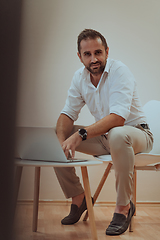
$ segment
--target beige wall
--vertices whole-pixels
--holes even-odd
[[[77,36],[84,28],[92,28],[101,32],[107,39],[110,50],[110,58],[119,59],[128,65],[136,78],[139,90],[140,97],[143,104],[152,99],[160,100],[160,96],[159,92],[160,86],[159,73],[160,57],[160,33],[159,29],[160,17],[159,10],[160,6],[160,2],[155,0],[133,0],[101,0],[97,1],[91,0],[24,0],[23,6],[22,23],[21,43],[19,92],[18,111],[18,125],[23,126],[54,126],[61,110],[63,108],[72,77],[75,71],[82,66],[76,54],[77,50],[76,46]],[[137,201],[160,201],[160,193],[158,185],[160,181],[160,172],[138,172],[138,178]],[[52,169],[48,168],[42,168],[40,199],[47,200],[63,200],[65,199]],[[19,199],[33,199],[33,169],[28,168],[24,169],[20,190]],[[98,200],[101,201],[115,201],[116,196],[114,187],[115,183],[114,172],[112,171]],[[104,166],[90,167],[89,172],[92,193],[93,193],[102,174]],[[93,118],[85,107],[82,111],[79,119],[76,123],[88,125],[93,122]],[[79,175],[81,175],[79,169],[77,169]]]

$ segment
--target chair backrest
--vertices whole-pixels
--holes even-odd
[[[155,154],[160,154],[160,101],[155,100],[151,100],[144,105],[143,109],[145,114],[147,118],[147,123],[148,123],[152,133],[153,133],[154,137],[154,141],[153,148],[150,153]]]

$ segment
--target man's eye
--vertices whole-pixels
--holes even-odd
[[[90,56],[90,53],[86,52],[88,53],[84,53],[85,56]]]
[[[97,51],[95,54],[97,55],[101,54],[101,51]]]

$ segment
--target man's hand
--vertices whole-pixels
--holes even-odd
[[[69,137],[67,137],[71,134],[73,127],[73,125],[74,121],[64,114],[61,114],[57,122],[56,131],[57,129],[57,136],[59,140],[63,150],[67,158],[71,155],[73,159],[75,155],[75,150],[80,144],[82,140],[82,139],[79,134],[78,131]],[[125,119],[118,115],[111,113],[112,114],[108,115],[95,123],[84,128],[87,130],[87,139],[89,139],[103,134],[107,132],[112,128],[114,127],[123,126],[125,121]]]
[[[74,158],[75,156],[75,150],[77,146],[79,146],[82,140],[83,139],[79,136],[78,132],[76,132],[64,141],[61,146],[62,146],[62,148],[67,158],[68,158],[68,157],[71,152],[71,157]]]

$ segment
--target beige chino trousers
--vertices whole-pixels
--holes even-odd
[[[134,160],[135,154],[142,152],[147,152],[151,151],[153,144],[153,136],[150,130],[143,129],[139,124],[135,127],[131,126],[125,126],[112,128],[107,135],[104,135],[83,141],[81,143],[76,149],[76,151],[92,155],[104,155],[111,154],[115,172],[117,197],[116,204],[119,205],[125,206],[129,203],[132,191],[132,187],[134,166]],[[84,192],[84,190],[77,175],[74,167],[66,167],[62,168],[55,168],[55,172],[57,176],[58,180],[65,195],[67,199],[68,198],[76,196]],[[75,125],[71,134],[72,134],[80,128],[85,127]]]

